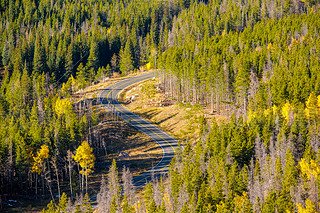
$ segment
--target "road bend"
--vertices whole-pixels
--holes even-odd
[[[121,91],[126,88],[130,86],[139,82],[153,78],[157,73],[153,72],[129,78],[116,83],[106,88],[100,93],[99,98],[100,103],[118,116],[125,121],[129,123],[134,127],[151,138],[161,147],[163,154],[162,158],[154,167],[147,171],[133,178],[133,183],[135,188],[138,188],[146,184],[152,180],[152,176],[158,178],[167,173],[169,164],[174,156],[176,150],[178,146],[178,141],[152,124],[148,122],[124,107],[118,102],[118,96]]]

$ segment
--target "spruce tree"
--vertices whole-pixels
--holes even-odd
[[[73,61],[73,44],[70,44],[68,48],[67,54],[66,57],[66,61],[65,65],[66,77],[64,78],[68,79],[70,75],[74,74],[73,71],[74,62]]]
[[[93,69],[95,73],[97,71],[99,66],[98,51],[98,46],[96,42],[92,40],[90,48],[90,53],[88,58],[87,67],[88,70]]]
[[[46,61],[45,52],[40,40],[39,36],[36,37],[35,49],[33,63],[33,73],[36,77],[37,76],[41,74],[46,71]]]
[[[134,69],[133,68],[133,62],[131,53],[130,44],[131,43],[127,42],[125,48],[120,50],[120,72],[124,75],[128,74],[130,70]]]

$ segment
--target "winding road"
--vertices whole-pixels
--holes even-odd
[[[130,123],[134,127],[145,134],[151,138],[162,148],[163,154],[162,158],[159,163],[149,170],[133,178],[133,183],[136,189],[140,187],[151,181],[152,177],[153,176],[158,178],[164,174],[168,171],[168,167],[171,161],[175,154],[175,150],[178,146],[178,141],[155,126],[128,110],[124,107],[118,102],[118,95],[121,91],[127,87],[137,83],[141,81],[147,80],[156,76],[155,72],[144,74],[126,79],[109,86],[101,92],[99,96],[99,100],[103,106],[107,108],[114,113],[116,113],[119,117],[125,121]]]

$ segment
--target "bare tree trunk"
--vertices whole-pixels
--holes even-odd
[[[8,174],[7,179],[8,177],[8,183],[9,183],[7,187],[9,187],[9,191],[11,195],[13,192],[13,182],[12,184],[13,176],[13,145],[12,141],[10,141],[9,150],[8,167]]]
[[[196,82],[194,78],[193,83],[193,102],[192,100],[193,104],[195,104],[197,103],[196,86]]]
[[[69,174],[69,179],[70,187],[71,199],[73,199],[73,195],[72,184],[72,165],[73,167],[72,160],[72,153],[69,149],[67,152],[67,155],[68,166]]]
[[[42,176],[42,195],[44,196],[45,187],[44,186],[44,176]]]
[[[53,202],[55,203],[55,201],[52,190],[51,185],[51,181],[50,177],[46,176],[49,174],[49,171],[44,170],[43,172],[43,176],[46,181],[47,182],[49,191]]]
[[[35,176],[36,174],[35,185],[35,189],[36,197],[36,201],[38,198],[38,192],[37,188],[38,188],[37,184],[38,180],[38,175],[36,172]]]
[[[84,192],[84,175],[82,174],[81,186],[82,196]]]
[[[216,92],[216,110],[218,114],[220,111],[220,99],[217,89]]]
[[[85,174],[86,178],[86,195],[87,193],[88,181],[87,182],[88,178],[88,171],[87,170],[88,170],[86,166],[86,173],[85,172],[86,176]]]
[[[123,169],[122,177],[123,187],[123,191],[127,196],[128,201],[131,206],[134,202],[133,203],[134,195],[134,187],[132,181],[132,175],[129,170],[129,169],[124,166]]]
[[[211,95],[211,111],[214,112],[214,94],[212,91],[210,97]]]
[[[57,159],[55,156],[52,160],[52,163],[54,167],[57,180],[58,194],[60,199],[61,192],[60,194],[60,187],[59,176],[57,164]]]

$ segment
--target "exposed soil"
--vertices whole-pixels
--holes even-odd
[[[210,124],[214,117],[217,121],[221,121],[227,119],[227,116],[223,116],[211,113],[209,109],[200,105],[193,105],[179,103],[171,98],[169,95],[160,90],[159,78],[153,78],[153,79],[138,83],[127,88],[119,95],[119,99],[123,105],[131,111],[137,114],[152,123],[158,126],[158,127],[174,136],[181,141],[182,145],[186,141],[190,141],[194,142],[199,139],[200,127],[200,116],[204,116]]]
[[[82,101],[86,102],[90,102],[92,106],[96,109],[100,122],[94,129],[92,134],[99,134],[105,145],[102,149],[102,153],[96,153],[97,157],[94,174],[90,176],[90,183],[87,184],[93,189],[92,194],[99,189],[102,175],[107,174],[112,161],[114,158],[116,160],[120,176],[124,165],[129,168],[133,175],[136,176],[150,169],[159,162],[162,156],[162,150],[156,142],[130,125],[115,116],[98,102],[97,98],[102,90],[108,86],[125,78],[119,77],[117,78],[113,78],[86,88],[86,89],[73,95],[74,103],[78,103]],[[125,77],[127,78],[133,76],[133,74]]]

